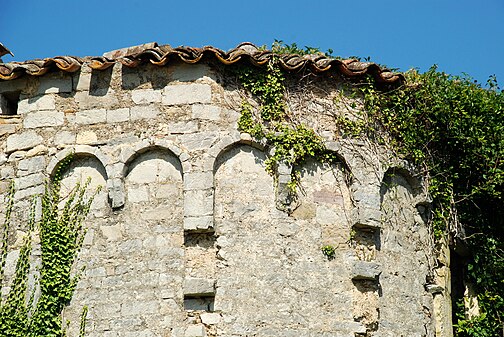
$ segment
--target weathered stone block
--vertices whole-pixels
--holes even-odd
[[[98,139],[96,133],[92,131],[88,130],[84,130],[80,132],[79,132],[76,137],[76,144],[91,144],[97,142]]]
[[[201,150],[210,148],[219,138],[219,134],[216,132],[196,132],[198,133],[185,134],[180,136],[179,138],[181,142],[185,149],[189,151]]]
[[[44,183],[45,179],[45,177],[43,173],[36,173],[28,175],[15,179],[15,185],[16,189],[21,190],[34,186],[40,185]]]
[[[117,178],[113,179],[109,179],[107,182],[108,194],[109,198],[111,201],[111,207],[114,208],[122,207],[123,206],[125,202],[125,198],[124,185],[121,179]]]
[[[208,189],[213,188],[213,172],[210,171],[206,172],[189,172],[184,175],[184,190],[195,190]]]
[[[130,109],[128,108],[120,108],[122,109],[111,110],[107,110],[106,115],[107,124],[108,123],[116,123],[128,121],[130,118]]]
[[[221,108],[217,106],[208,105],[196,104],[192,106],[192,118],[202,119],[206,120],[217,121],[220,119]]]
[[[25,128],[36,128],[48,126],[56,126],[63,125],[64,121],[64,113],[57,111],[40,111],[38,112],[33,112],[26,114],[24,119],[23,124]]]
[[[376,280],[381,273],[381,265],[377,263],[373,262],[361,261],[355,261],[352,268],[352,280]]]
[[[214,221],[213,216],[201,216],[199,217],[185,217],[184,220],[184,230],[191,231],[200,231],[202,232],[213,231],[214,223]]]
[[[6,147],[6,152],[8,153],[19,150],[23,150],[35,147],[37,145],[43,143],[43,138],[34,131],[25,131],[25,132],[17,134],[12,135],[7,138]]]
[[[163,92],[162,103],[166,105],[178,105],[182,104],[205,103],[211,103],[211,89],[210,85],[206,84],[200,84],[196,83],[194,84],[189,84],[169,85],[165,88]]]
[[[197,278],[187,278],[184,281],[183,290],[184,296],[207,296],[215,294],[215,279]]]
[[[189,217],[199,217],[213,214],[213,190],[209,189],[204,190],[190,190],[184,192],[184,216]]]
[[[131,91],[131,95],[132,99],[135,104],[147,104],[152,103],[161,102],[161,91],[156,90],[152,89],[139,89]]]
[[[82,71],[79,74],[74,77],[74,86],[76,91],[86,91],[90,89],[91,77],[91,73]]]
[[[189,121],[185,122],[184,121],[180,122],[168,123],[168,130],[170,133],[177,134],[183,134],[197,132],[198,130],[198,126],[197,122],[193,121]]]
[[[0,124],[0,136],[2,136],[6,134],[10,134],[15,132],[16,130],[16,125],[12,124]]]
[[[104,109],[97,109],[95,110],[88,110],[80,111],[76,113],[76,123],[79,124],[93,124],[102,123],[106,122],[106,110]]]
[[[142,119],[153,119],[160,113],[158,109],[153,106],[135,106],[130,109],[130,117],[132,121]]]
[[[54,142],[56,145],[60,145],[69,144],[75,143],[76,137],[75,133],[68,131],[60,131],[62,132],[58,132],[54,137]]]
[[[380,196],[379,189],[374,190],[372,186],[365,189],[358,189],[358,190],[354,192],[354,198],[356,202],[365,207],[372,208],[379,208],[380,206]]]
[[[44,157],[42,156],[35,156],[37,157],[33,157],[21,160],[18,165],[18,175],[21,176],[38,172],[42,172],[46,166],[46,162]]]
[[[86,91],[79,91],[75,94],[74,98],[80,109],[87,110],[100,109],[104,107],[113,108],[118,105],[119,101],[114,90],[110,89],[101,89],[93,92],[93,95],[91,95]]]
[[[27,157],[31,157],[48,153],[48,148],[45,146],[41,144],[40,144],[27,151],[26,154]]]
[[[18,104],[18,114],[23,114],[34,111],[48,110],[51,111],[56,109],[55,103],[55,99],[53,95],[41,95],[43,96],[38,96],[30,98],[21,99]]]
[[[198,324],[196,325],[191,325],[187,327],[184,336],[187,337],[205,337],[207,336],[204,325]]]
[[[38,186],[29,187],[21,190],[17,190],[14,195],[14,199],[16,200],[23,199],[25,198],[43,194],[45,189],[44,185],[36,185]]]
[[[208,325],[214,325],[219,323],[221,319],[221,315],[218,313],[202,313],[200,316],[202,323]]]
[[[381,210],[361,207],[353,210],[352,213],[353,222],[355,227],[368,228],[381,228]]]

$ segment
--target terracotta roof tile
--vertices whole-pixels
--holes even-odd
[[[79,70],[83,64],[88,64],[92,69],[103,70],[117,63],[133,68],[142,63],[149,62],[156,65],[163,66],[176,59],[189,64],[199,63],[203,58],[214,58],[226,65],[233,64],[243,60],[257,66],[263,66],[274,57],[277,57],[282,68],[291,72],[306,68],[317,74],[334,69],[346,77],[355,78],[371,75],[377,83],[400,84],[404,82],[403,74],[394,73],[375,64],[351,59],[345,60],[333,59],[320,54],[303,55],[291,54],[276,54],[268,50],[262,50],[250,43],[243,43],[226,52],[212,46],[208,46],[200,48],[186,47],[185,46],[174,48],[168,45],[159,46],[156,42],[108,52],[102,56],[82,58],[69,56],[58,56],[53,58],[39,59],[22,62],[0,63],[0,80],[11,80],[24,75],[41,76],[50,71],[59,70],[67,72],[74,72]]]

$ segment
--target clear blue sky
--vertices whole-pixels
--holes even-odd
[[[198,47],[210,45],[227,50],[244,41],[270,45],[276,39],[302,46],[318,47],[323,51],[334,49],[334,55],[345,57],[356,55],[363,57],[370,56],[372,61],[405,71],[410,68],[418,68],[424,73],[432,64],[438,64],[440,70],[457,75],[467,73],[480,82],[486,82],[489,75],[496,74],[500,84],[504,83],[504,0],[379,0],[343,1],[331,0],[291,1],[257,0],[252,1],[148,0],[85,0],[0,0],[0,41],[14,52],[15,57],[5,56],[4,61],[18,61],[62,55],[95,56],[110,50],[153,41],[174,46],[184,45]]]

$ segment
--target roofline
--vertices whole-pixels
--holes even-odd
[[[289,72],[295,72],[303,69],[307,69],[316,74],[326,73],[330,70],[335,70],[345,77],[353,79],[362,79],[369,75],[374,79],[377,84],[399,85],[403,84],[405,80],[403,75],[383,68],[372,62],[361,62],[355,59],[347,59],[343,60],[331,58],[321,54],[309,54],[305,55],[291,54],[277,54],[270,50],[263,50],[248,42],[242,43],[235,48],[226,52],[211,46],[196,48],[183,46],[174,48],[168,45],[159,45],[154,42],[146,44],[122,49],[106,53],[102,56],[94,57],[57,56],[52,58],[38,59],[21,62],[0,63],[0,80],[6,81],[15,79],[24,76],[42,76],[49,72],[61,70],[60,71],[71,73],[79,71],[83,65],[87,64],[91,68],[97,70],[104,70],[118,63],[130,68],[134,68],[143,63],[149,63],[160,66],[166,66],[170,61],[179,60],[188,64],[196,64],[206,57],[214,58],[224,65],[230,65],[244,60],[256,66],[264,66],[275,57],[283,69]]]

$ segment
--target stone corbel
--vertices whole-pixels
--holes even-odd
[[[120,163],[114,163],[116,164],[107,165],[106,169],[108,177],[107,184],[107,188],[108,196],[112,209],[115,209],[123,207],[125,203],[125,191],[123,171],[124,171],[124,164]]]
[[[291,165],[288,165],[284,162],[279,162],[277,168],[276,191],[275,201],[277,209],[289,213],[291,213],[298,207],[296,193],[291,189],[289,185],[292,179],[291,177],[292,169],[293,169]]]

